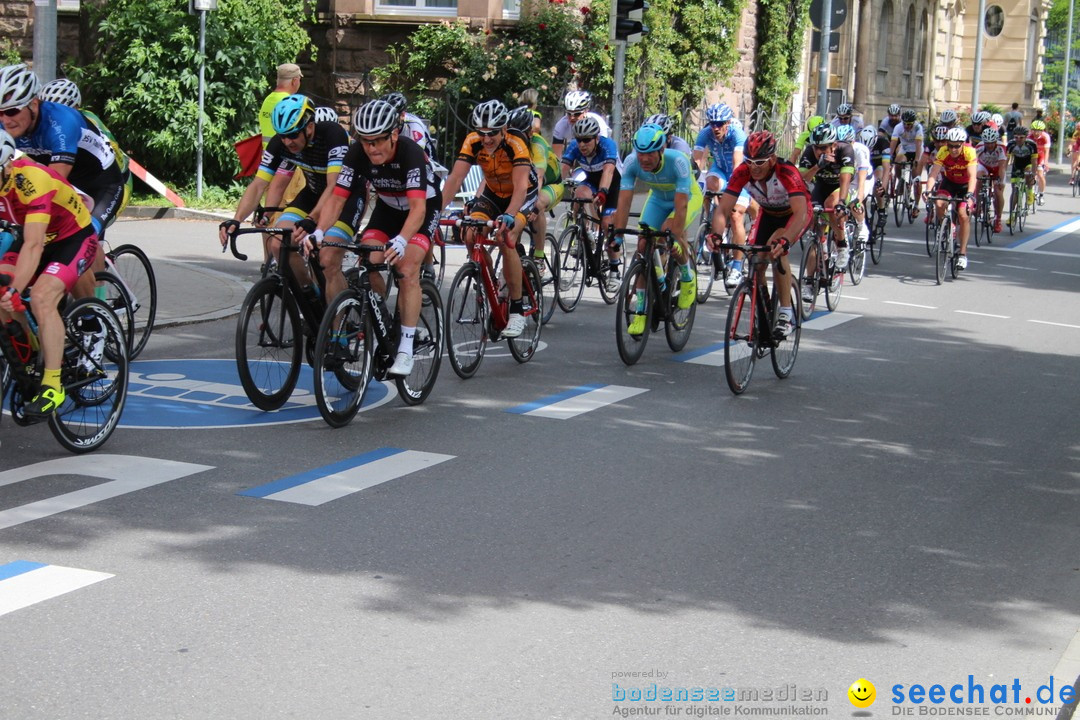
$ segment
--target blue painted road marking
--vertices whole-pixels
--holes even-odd
[[[568,419],[646,392],[646,389],[614,385],[591,384],[578,387],[528,403],[508,409],[509,413],[558,419]]]
[[[383,448],[239,492],[238,495],[316,506],[393,479],[427,468],[454,458],[455,456],[392,448]]]

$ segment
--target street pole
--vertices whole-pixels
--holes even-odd
[[[33,71],[44,84],[56,78],[57,0],[35,0],[33,42]]]
[[[614,76],[612,106],[612,136],[621,154],[622,142],[622,129],[623,95],[625,78],[624,69],[627,42],[621,40],[615,40],[616,52],[614,70]]]
[[[986,5],[986,0],[979,0],[978,21],[978,27],[975,40],[976,40],[973,80],[973,91],[971,107],[972,113],[979,109],[979,98],[981,71],[982,55],[984,40],[984,32]]]
[[[819,58],[818,89],[817,115],[824,117],[827,111],[828,98],[827,94],[828,86],[829,62],[829,51],[831,31],[832,0],[824,0],[823,4],[821,24],[821,37]]]
[[[1075,0],[1070,0],[1068,21],[1067,38],[1065,49],[1065,58],[1062,85],[1062,91],[1061,110],[1059,124],[1058,153],[1057,162],[1062,165],[1065,140],[1065,121],[1067,109],[1067,100],[1069,88],[1071,57],[1072,29],[1073,25],[1074,5]]]
[[[206,18],[207,12],[204,8],[199,10],[200,18],[199,53],[199,76],[198,99],[197,148],[197,181],[196,194],[200,200],[203,195],[203,126],[205,83],[205,50]]]

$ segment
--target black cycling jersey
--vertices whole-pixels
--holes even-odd
[[[360,143],[353,144],[346,155],[341,171],[338,176],[335,194],[348,194],[353,192],[358,179],[368,181],[378,196],[378,200],[397,210],[409,210],[407,193],[421,192],[428,202],[436,201],[441,203],[441,182],[424,150],[410,138],[400,136],[393,158],[381,165],[372,164]]]
[[[1014,139],[1009,141],[1006,150],[1007,155],[1011,155],[1014,159],[1013,170],[1021,170],[1025,168],[1037,158],[1038,149],[1036,144],[1031,138],[1026,138],[1022,143]]]
[[[257,177],[269,181],[279,168],[291,169],[296,168],[302,170],[307,188],[317,195],[325,191],[327,173],[340,170],[342,162],[349,148],[348,134],[340,124],[334,121],[316,122],[314,134],[305,147],[298,155],[286,151],[282,137],[278,135],[271,139],[264,151]]]
[[[973,123],[965,127],[968,138],[968,142],[973,146],[975,146],[982,142],[982,133],[986,126],[984,125],[976,129]]]
[[[851,143],[837,142],[834,146],[833,152],[834,160],[820,168],[814,178],[815,182],[832,185],[839,185],[841,172],[845,167],[853,176],[856,163],[855,153]],[[805,149],[799,163],[799,168],[808,169],[818,166],[818,157],[815,153],[812,145],[808,145]]]
[[[870,160],[872,168],[876,169],[882,165],[882,158],[891,159],[891,144],[890,140],[880,134],[876,136],[875,141],[868,146],[870,154]]]

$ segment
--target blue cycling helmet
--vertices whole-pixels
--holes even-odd
[[[855,140],[855,131],[852,125],[846,124],[837,126],[836,131],[837,141],[842,142],[851,142]]]
[[[653,152],[663,150],[667,142],[667,138],[666,134],[661,126],[654,124],[648,123],[641,126],[634,135],[633,144],[636,151],[644,153]]]
[[[303,129],[314,117],[315,109],[310,100],[304,95],[295,94],[286,97],[279,101],[272,111],[271,120],[275,133],[287,135],[295,133]]]
[[[706,119],[709,123],[718,122],[727,122],[731,121],[733,117],[733,113],[730,107],[725,103],[717,103],[710,106],[706,112]]]

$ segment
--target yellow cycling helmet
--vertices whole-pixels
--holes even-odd
[[[817,115],[809,117],[806,124],[807,131],[813,131],[816,127],[820,125],[824,122],[824,117]]]

